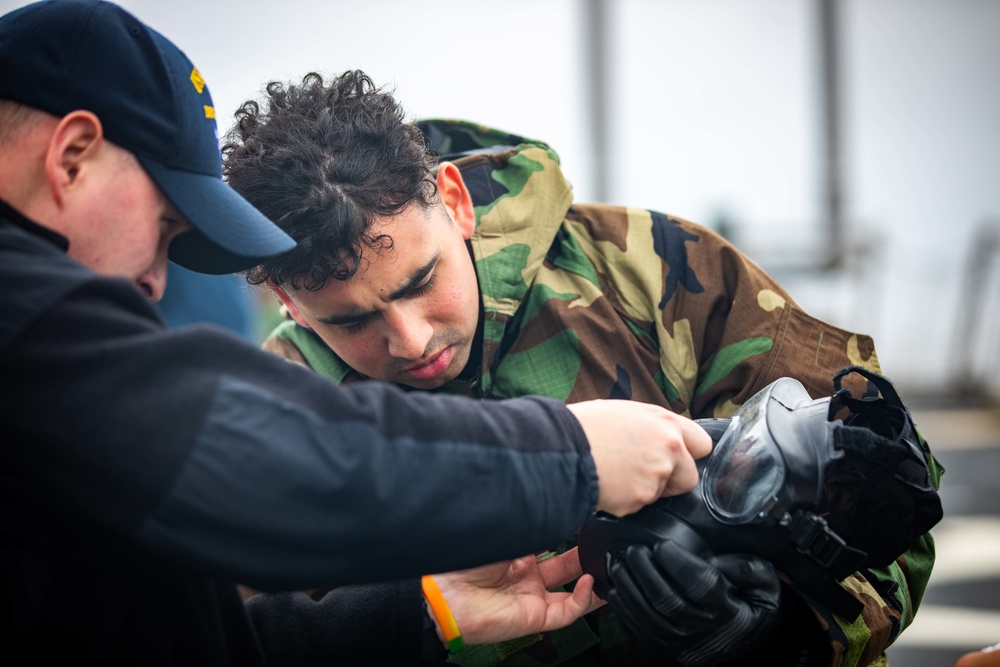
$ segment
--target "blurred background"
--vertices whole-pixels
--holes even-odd
[[[824,320],[874,336],[883,368],[908,399],[948,473],[943,491],[948,516],[938,531],[941,560],[921,615],[891,653],[895,665],[950,665],[960,652],[1000,641],[1000,490],[1000,411],[1000,0],[422,0],[170,0],[123,0],[119,3],[180,45],[210,84],[222,133],[230,127],[233,112],[270,80],[298,80],[308,71],[335,74],[358,67],[395,91],[411,116],[465,118],[548,142],[560,155],[578,199],[654,208],[716,228],[781,281],[802,307]],[[241,334],[258,341],[274,320],[273,303],[222,277],[216,285],[185,287],[172,274],[167,298],[189,303],[179,290],[190,289],[209,320],[235,291],[250,315],[225,317]],[[0,0],[4,12],[25,2]]]
[[[547,142],[559,152],[578,199],[652,208],[716,228],[781,280],[805,309],[840,326],[874,335],[883,367],[910,394],[1000,392],[1000,0],[506,0],[502,3],[467,0],[239,0],[122,0],[121,4],[179,44],[200,69],[213,95],[221,133],[230,127],[234,111],[270,80],[295,81],[311,70],[334,74],[357,67],[396,92],[410,116],[468,118]],[[0,0],[9,9],[25,2]]]

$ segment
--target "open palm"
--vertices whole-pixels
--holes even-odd
[[[593,577],[582,573],[576,548],[563,554],[539,560],[534,555],[461,571],[434,575],[467,644],[492,643],[561,628],[605,603],[593,594]],[[573,592],[552,592],[551,589],[567,584],[577,579]]]

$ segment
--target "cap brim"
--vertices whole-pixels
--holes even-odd
[[[292,249],[297,243],[218,177],[167,168],[153,161],[137,156],[144,168],[170,201],[195,229],[175,237],[168,252],[171,260],[188,269],[205,274],[222,274],[240,272]]]

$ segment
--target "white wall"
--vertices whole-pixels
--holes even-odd
[[[884,359],[917,384],[948,374],[946,368],[961,351],[954,348],[961,319],[957,308],[975,228],[989,218],[1000,229],[1000,2],[992,0],[853,0],[847,4],[845,35],[851,97],[848,105],[851,212],[859,235],[871,228],[886,238],[889,248],[883,281],[886,287],[879,329]],[[979,375],[997,391],[1000,385],[1000,258],[994,255],[992,279],[981,307],[984,318],[976,348]]]

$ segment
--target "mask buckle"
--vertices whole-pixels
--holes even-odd
[[[798,551],[826,569],[835,570],[854,571],[864,558],[866,553],[847,545],[843,539],[832,530],[823,518],[808,512],[799,512],[789,519],[787,526]]]

